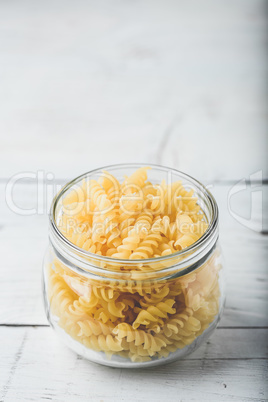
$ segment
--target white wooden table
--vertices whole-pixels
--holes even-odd
[[[120,1],[54,1],[38,2],[31,0],[7,2],[0,1],[0,131],[1,137],[0,160],[0,239],[2,259],[0,273],[0,401],[136,401],[268,401],[267,377],[268,293],[267,262],[268,258],[267,179],[267,93],[266,89],[267,63],[265,46],[267,23],[264,1],[175,1],[170,0]],[[224,315],[215,333],[207,343],[185,360],[150,370],[125,370],[103,367],[84,360],[62,345],[47,323],[42,304],[40,280],[42,260],[47,242],[47,209],[55,187],[92,168],[119,162],[136,162],[157,163],[180,169],[209,185],[218,202],[220,210],[221,240],[226,262],[227,300]],[[16,182],[11,203],[5,200],[6,186],[13,175],[24,172],[33,178]],[[37,195],[36,173],[48,179]],[[26,216],[17,213],[22,209],[37,209]],[[243,179],[245,187],[239,193],[235,184]]]

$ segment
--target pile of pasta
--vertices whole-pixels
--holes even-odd
[[[67,334],[90,349],[104,352],[110,357],[114,354],[130,359],[134,362],[141,362],[168,356],[172,352],[191,344],[217,318],[220,297],[218,251],[214,251],[206,262],[194,271],[186,275],[169,279],[162,278],[148,279],[148,274],[170,265],[169,257],[197,241],[204,233],[208,226],[193,190],[186,191],[181,182],[154,184],[150,183],[147,178],[148,168],[140,168],[120,184],[116,178],[106,171],[99,180],[84,180],[81,185],[69,192],[62,201],[61,213],[58,218],[58,226],[64,236],[75,245],[88,252],[89,259],[94,255],[109,257],[102,265],[103,270],[113,269],[122,272],[122,279],[112,280],[105,278],[94,279],[77,274],[64,264],[58,257],[54,256],[47,268],[48,284],[48,292],[52,322],[55,316],[59,326],[63,328]],[[131,260],[133,264],[129,265],[120,260]],[[130,275],[127,280],[123,276],[127,271]]]

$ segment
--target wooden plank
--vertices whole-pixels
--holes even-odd
[[[55,401],[82,401],[90,399],[96,401],[136,401],[165,400],[168,394],[170,399],[181,401],[250,401],[255,400],[261,401],[268,397],[267,388],[265,381],[265,369],[267,369],[267,329],[217,329],[215,335],[197,351],[184,360],[167,365],[151,369],[128,370],[114,369],[94,364],[82,359],[63,345],[50,328],[16,328],[0,327],[1,338],[0,349],[1,353],[0,376],[0,400],[5,402],[14,401],[26,401],[47,399]]]
[[[0,233],[0,239],[2,246],[2,265],[0,273],[0,323],[19,324],[43,324],[47,323],[44,313],[42,303],[40,282],[42,261],[47,244],[47,215],[20,216],[10,211],[4,202],[0,201],[0,214],[2,225]],[[243,226],[229,214],[227,202],[230,186],[215,184],[212,190],[219,204],[221,219],[221,242],[225,258],[227,285],[227,298],[225,312],[220,326],[241,326],[245,327],[252,326],[268,326],[268,319],[267,315],[268,305],[267,296],[268,292],[267,267],[268,250],[267,245],[268,237]],[[26,185],[19,185],[16,189],[16,197],[15,201],[27,208],[32,208],[35,204],[35,186],[30,183]],[[245,198],[241,200],[239,214],[246,216],[250,205],[245,192]],[[4,183],[0,187],[4,191]]]
[[[1,3],[0,22],[2,32],[0,74],[3,78],[0,96],[0,132],[3,137],[0,152],[0,177],[8,177],[18,172],[42,170],[54,173],[57,178],[71,177],[106,164],[131,161],[138,162],[159,163],[178,168],[202,180],[227,179],[242,179],[261,169],[267,178],[266,154],[267,104],[265,88],[267,71],[265,3],[261,0],[239,0],[224,2],[205,1],[202,5],[196,0],[186,2],[145,0],[137,7],[135,3],[117,1],[111,6],[107,1],[100,5],[92,1],[82,2],[75,8],[72,3],[59,1],[57,7],[52,0],[43,4],[28,0],[27,7],[22,7],[19,0]]]

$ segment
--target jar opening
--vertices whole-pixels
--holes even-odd
[[[53,246],[59,254],[65,254],[66,259],[72,259],[73,262],[78,262],[82,272],[94,272],[100,275],[107,273],[113,273],[118,274],[118,270],[108,269],[104,265],[112,265],[128,267],[130,269],[138,264],[147,265],[157,265],[161,267],[161,263],[163,263],[163,268],[157,268],[157,273],[163,272],[167,273],[172,267],[180,265],[179,269],[183,271],[191,266],[192,270],[196,269],[194,261],[199,259],[210,251],[215,245],[218,235],[218,208],[215,199],[205,186],[195,179],[188,175],[175,169],[170,168],[157,165],[150,164],[151,170],[154,174],[155,180],[159,182],[158,177],[170,180],[182,180],[184,185],[186,184],[193,189],[198,199],[197,203],[200,205],[208,224],[208,228],[198,240],[189,246],[174,253],[158,257],[143,259],[124,259],[116,258],[95,254],[85,250],[74,244],[63,235],[60,230],[57,222],[60,206],[60,202],[72,188],[80,183],[85,179],[96,179],[101,175],[103,171],[107,171],[117,176],[123,176],[128,171],[134,171],[139,168],[149,166],[144,164],[118,164],[105,167],[90,171],[76,178],[65,185],[55,197],[52,203],[50,211],[50,239]]]

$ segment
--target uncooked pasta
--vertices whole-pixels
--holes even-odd
[[[150,173],[150,167],[142,167],[121,182],[109,172],[104,171],[101,177],[97,180],[86,178],[64,195],[56,217],[57,226],[63,236],[71,243],[86,252],[87,263],[97,265],[102,271],[108,273],[103,278],[83,276],[74,271],[64,261],[54,254],[52,260],[47,266],[48,292],[51,314],[55,317],[60,327],[75,340],[91,350],[103,352],[110,358],[113,354],[135,362],[144,362],[165,357],[179,349],[182,349],[194,342],[216,318],[219,311],[220,290],[218,277],[220,268],[217,249],[210,253],[198,267],[182,275],[164,276],[163,271],[183,259],[183,251],[198,241],[207,231],[209,223],[192,188],[187,190],[181,181],[170,183],[151,183],[148,177]],[[109,278],[110,271],[122,274],[122,278]]]

